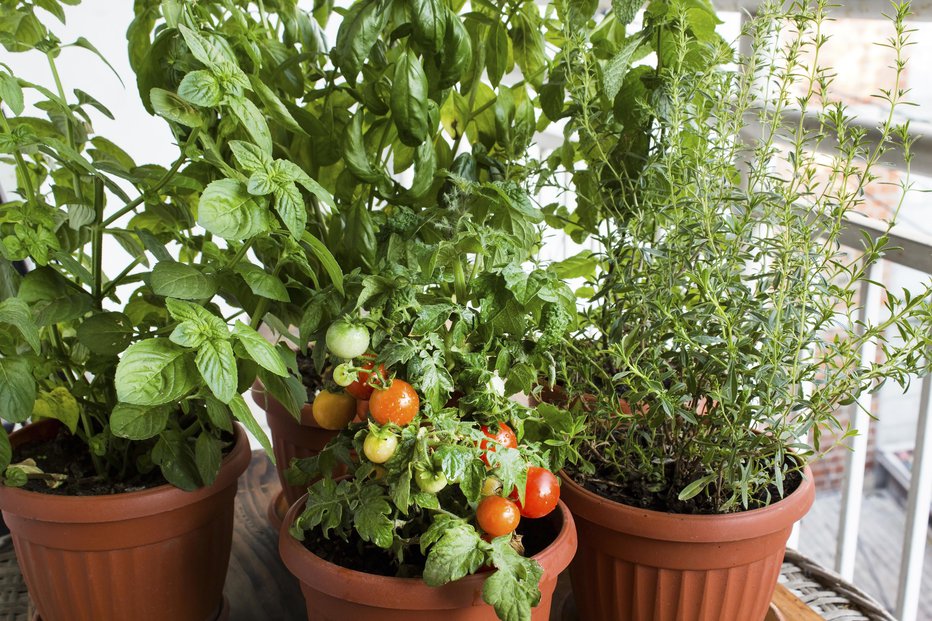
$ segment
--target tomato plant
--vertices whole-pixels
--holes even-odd
[[[420,399],[414,388],[408,382],[396,378],[391,380],[386,387],[375,389],[371,395],[369,402],[370,414],[375,421],[383,425],[390,423],[402,426],[406,425],[413,421],[420,408]]]
[[[346,386],[346,391],[359,400],[369,400],[375,388],[369,382],[372,375],[371,371],[374,367],[374,361],[368,361],[363,364],[360,371],[357,372],[355,380]],[[379,365],[376,375],[383,378],[385,377],[385,369],[384,365]]]
[[[442,470],[437,470],[419,463],[415,468],[415,480],[419,489],[423,492],[432,494],[436,494],[445,488],[449,482]]]
[[[509,499],[493,495],[482,499],[478,506],[476,514],[478,524],[483,531],[493,537],[499,537],[512,533],[518,526],[521,516],[517,505]]]

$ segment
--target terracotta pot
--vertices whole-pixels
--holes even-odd
[[[306,602],[308,618],[318,621],[439,621],[499,621],[494,610],[481,600],[482,585],[488,574],[472,575],[440,587],[429,587],[421,579],[387,577],[364,573],[337,566],[315,556],[286,531],[306,503],[303,497],[289,509],[279,539],[279,551],[286,566],[299,579]],[[573,519],[566,506],[560,503],[559,510],[550,514],[559,529],[554,542],[534,557],[545,570],[540,583],[541,601],[533,610],[532,621],[548,621],[558,574],[565,569],[575,553],[577,543]]]
[[[812,507],[815,491],[811,473],[807,467],[803,483],[788,497],[768,507],[745,512],[721,515],[689,515],[665,513],[631,507],[606,499],[583,488],[562,472],[561,496],[572,512],[578,528],[579,551],[571,567],[571,578],[580,619],[607,621],[761,621],[766,617],[783,559],[786,542],[793,526]]]
[[[234,503],[238,478],[247,468],[251,456],[248,439],[237,424],[235,446],[225,458],[214,485],[188,493],[166,484],[142,491],[100,496],[59,496],[0,486],[0,507],[11,532],[20,567],[31,598],[42,621],[203,621],[217,619],[231,550]],[[52,437],[58,430],[58,422],[44,421],[15,432],[10,438],[14,447]]]
[[[318,454],[338,432],[321,428],[312,417],[312,403],[306,403],[302,408],[301,421],[296,420],[282,404],[265,390],[259,381],[252,387],[252,395],[255,402],[266,412],[276,464],[276,468],[281,485],[284,502],[273,499],[270,512],[277,506],[286,509],[308,491],[304,487],[288,485],[284,474],[293,459],[309,457]]]

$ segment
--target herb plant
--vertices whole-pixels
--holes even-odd
[[[651,149],[637,175],[615,166],[612,159],[587,150],[586,163],[604,181],[576,189],[606,206],[592,307],[583,312],[583,332],[567,342],[565,378],[580,407],[591,411],[577,475],[590,486],[627,503],[680,512],[729,512],[769,505],[794,489],[806,462],[828,448],[819,441],[825,428],[845,437],[854,432],[836,416],[837,409],[891,379],[906,384],[911,374],[929,372],[930,286],[914,294],[883,289],[886,316],[874,323],[860,317],[858,293],[871,268],[890,247],[887,234],[865,239],[858,249],[840,247],[847,217],[865,206],[866,190],[878,181],[878,166],[895,150],[910,162],[909,128],[894,113],[907,100],[901,83],[909,40],[907,4],[896,4],[890,17],[893,33],[887,44],[896,54],[895,82],[875,96],[887,109],[874,141],[855,125],[844,105],[830,98],[832,70],[819,64],[819,53],[826,41],[827,2],[814,3],[766,4],[744,29],[752,52],[744,57],[717,41],[705,47],[706,70],[692,63],[694,26],[690,9],[678,8],[669,15],[673,35],[666,59],[657,72],[659,90],[649,99],[635,98],[636,109],[651,122]],[[614,145],[616,137],[588,119],[612,114],[585,73],[573,98],[589,111],[578,114],[578,130],[587,143]],[[861,345],[876,340],[882,356],[862,364]],[[818,119],[814,129],[798,119],[806,112]],[[889,232],[902,203],[902,193],[886,225]],[[577,52],[596,64],[592,50]],[[909,187],[908,175],[901,183],[903,194]]]
[[[268,444],[240,393],[253,382],[258,368],[276,377],[287,376],[295,361],[284,348],[272,346],[254,330],[259,321],[229,323],[216,302],[221,298],[236,301],[241,285],[236,279],[256,272],[237,247],[221,250],[214,237],[217,231],[248,230],[254,235],[271,237],[288,233],[264,205],[250,203],[249,219],[236,219],[235,212],[222,210],[243,197],[226,187],[205,184],[202,162],[211,155],[198,147],[199,128],[179,133],[179,156],[171,166],[139,165],[113,141],[92,132],[93,115],[113,116],[103,104],[84,91],[64,92],[55,60],[69,46],[98,53],[85,38],[66,46],[37,18],[33,2],[6,3],[0,13],[0,42],[8,52],[43,54],[47,59],[55,84],[50,89],[0,68],[0,150],[4,162],[15,166],[19,194],[0,206],[0,355],[0,410],[5,420],[17,423],[43,418],[56,418],[85,445],[93,466],[90,478],[115,487],[157,467],[169,482],[186,490],[209,484],[216,478],[235,419]],[[34,477],[58,485],[64,473],[43,473],[32,463],[11,465],[11,448],[5,431],[0,434],[0,460],[6,484],[22,485]],[[116,274],[104,272],[104,239],[113,238],[133,257]],[[37,4],[64,22],[62,3],[51,1]],[[21,278],[12,268],[11,262],[27,259],[34,268]],[[35,108],[46,118],[26,115],[24,92],[36,98]],[[198,221],[209,224],[207,234],[195,227]]]

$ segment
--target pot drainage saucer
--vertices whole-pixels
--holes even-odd
[[[229,602],[225,595],[224,595],[218,611],[208,619],[211,621],[228,621],[230,614],[230,607]],[[31,618],[31,621],[43,621],[37,611]]]

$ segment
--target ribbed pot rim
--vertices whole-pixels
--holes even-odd
[[[612,530],[650,539],[669,541],[709,543],[719,543],[739,541],[761,537],[786,529],[804,516],[813,504],[815,493],[815,487],[811,470],[807,464],[803,472],[803,481],[790,495],[766,507],[743,512],[724,514],[681,514],[661,512],[622,504],[592,492],[577,483],[564,471],[559,472],[562,483],[562,496],[575,516]]]
[[[224,491],[231,485],[235,485],[238,478],[247,468],[251,459],[251,452],[248,439],[241,425],[234,423],[234,447],[223,459],[220,472],[212,485],[188,492],[167,484],[139,491],[105,495],[67,496],[40,493],[12,487],[0,486],[0,507],[5,512],[22,518],[46,522],[88,524],[125,521],[165,513],[194,504]],[[41,421],[14,432],[10,437],[12,443],[34,425],[56,424],[54,421]]]
[[[473,574],[439,587],[428,586],[419,578],[402,578],[374,575],[342,567],[317,557],[291,536],[288,530],[305,504],[306,494],[288,509],[279,536],[279,551],[285,565],[299,580],[313,589],[339,599],[383,609],[416,610],[438,610],[470,606],[481,594],[483,583],[489,574]],[[562,524],[554,541],[541,552],[533,556],[547,573],[555,577],[567,567],[575,554],[577,543],[575,524],[569,508],[562,501],[558,504]]]

